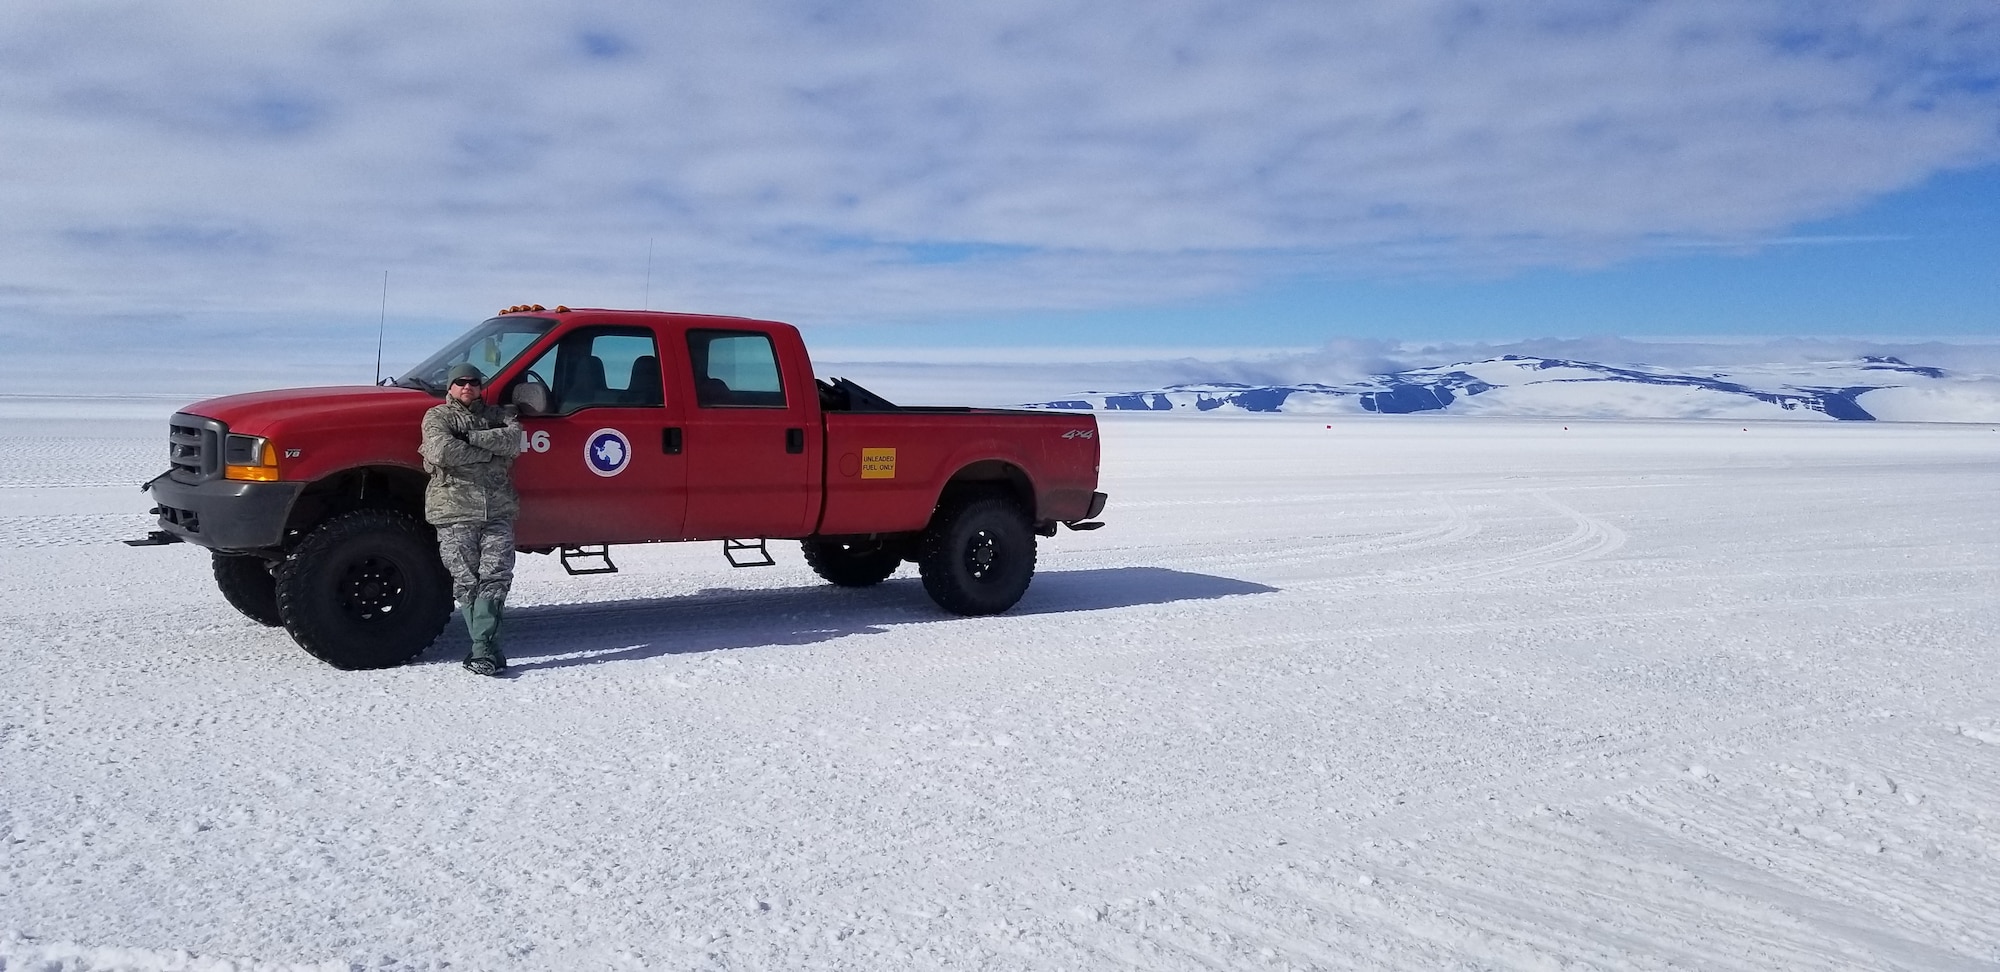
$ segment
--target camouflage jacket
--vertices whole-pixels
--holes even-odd
[[[511,464],[520,450],[520,427],[509,423],[502,409],[477,402],[469,407],[449,400],[428,410],[423,417],[420,451],[430,481],[425,494],[425,518],[434,525],[511,520],[518,514],[519,502],[511,481]]]

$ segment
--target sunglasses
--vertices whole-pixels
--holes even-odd
[[[457,379],[450,383],[454,386],[469,386],[482,384],[480,379],[466,377]]]

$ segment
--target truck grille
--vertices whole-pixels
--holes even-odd
[[[170,473],[175,480],[186,483],[196,483],[214,478],[220,473],[223,436],[227,429],[220,421],[178,412],[170,419]]]

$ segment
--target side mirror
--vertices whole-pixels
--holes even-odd
[[[549,390],[539,379],[532,376],[514,386],[512,393],[512,402],[519,410],[522,415],[531,416],[545,415],[549,412]]]

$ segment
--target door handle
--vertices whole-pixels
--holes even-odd
[[[800,454],[804,452],[806,443],[804,428],[787,428],[786,433],[786,451],[790,454]]]
[[[683,429],[676,427],[663,428],[662,447],[664,454],[675,455],[681,454],[683,450]]]

